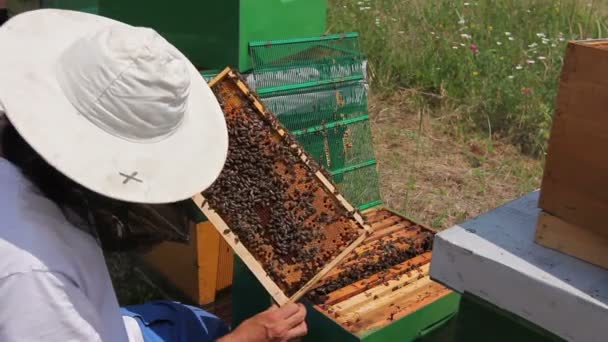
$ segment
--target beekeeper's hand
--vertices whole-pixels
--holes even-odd
[[[307,334],[307,326],[305,321],[306,315],[306,309],[304,305],[300,304],[288,304],[280,308],[274,306],[267,310],[245,321],[240,325],[231,333],[222,338],[217,342],[265,342],[269,341],[276,342],[283,342],[292,341],[304,336]]]

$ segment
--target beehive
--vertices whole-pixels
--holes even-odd
[[[458,308],[460,296],[430,279],[431,245],[435,232],[431,229],[416,223],[397,213],[381,206],[363,212],[364,219],[371,227],[373,233],[335,268],[331,271],[302,299],[309,306],[308,317],[309,334],[303,341],[371,341],[388,340],[413,341],[434,331],[453,316]],[[233,297],[234,305],[233,322],[237,324],[268,307],[268,301],[261,292],[260,286],[237,260],[235,264],[235,280],[233,284]]]
[[[429,279],[430,245],[434,232],[382,207],[367,101],[366,66],[365,59],[358,47],[358,34],[342,34],[322,37],[284,41],[250,43],[254,69],[251,78],[263,100],[290,132],[320,165],[327,170],[346,198],[361,210],[373,209],[364,213],[375,232],[340,265],[329,273],[306,297],[310,305],[308,317],[309,334],[304,341],[368,341],[389,340],[411,341],[432,330],[453,315],[458,305],[458,295]],[[237,259],[233,287],[233,322],[237,324],[268,307],[268,300],[264,297],[259,285]]]
[[[200,196],[195,196],[195,202],[269,292],[277,303],[281,304],[298,299],[321,277],[364,240],[369,227],[364,224],[360,213],[347,202],[323,173],[320,167],[302,150],[297,142],[262,105],[236,72],[226,68],[210,85],[222,107],[225,115],[229,134],[229,150],[227,160],[223,170],[216,182]]]
[[[371,225],[373,233],[338,266],[323,278],[307,297],[314,303],[316,309],[342,326],[351,333],[357,334],[387,325],[450,293],[448,289],[430,280],[429,269],[434,231],[411,221],[387,209],[379,208],[366,212],[366,221]]]

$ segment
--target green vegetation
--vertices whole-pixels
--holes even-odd
[[[373,90],[387,95],[401,88],[413,90],[436,108],[457,108],[460,129],[474,129],[491,136],[496,133],[503,137],[507,137],[525,152],[538,156],[544,152],[549,131],[562,61],[568,40],[602,37],[608,34],[608,22],[602,10],[606,5],[601,1],[551,0],[481,0],[477,1],[421,0],[329,0],[329,32],[359,31],[362,35],[362,45],[369,59]]]

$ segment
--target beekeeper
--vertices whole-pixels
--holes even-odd
[[[305,309],[301,304],[270,309],[246,321],[231,332],[221,320],[197,308],[167,301],[119,308],[104,259],[99,237],[112,229],[103,218],[111,216],[116,224],[128,226],[119,213],[113,214],[109,203],[121,204],[138,203],[156,204],[181,202],[210,186],[222,169],[227,153],[227,129],[219,103],[193,65],[173,46],[151,29],[134,27],[98,16],[70,11],[44,9],[16,15],[0,28],[0,109],[1,114],[0,178],[0,341],[212,341],[286,341],[306,335]]]

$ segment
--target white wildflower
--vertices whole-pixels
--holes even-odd
[[[538,45],[537,43],[533,43],[527,46],[532,49],[537,47]]]
[[[406,32],[402,31],[398,31],[399,34],[403,34]]]
[[[510,79],[514,79],[514,75],[509,75],[508,78]]]
[[[555,47],[554,48],[558,46],[554,43],[553,44],[552,42],[551,47]]]
[[[468,6],[471,4],[469,2],[465,2],[464,5],[464,6]]]
[[[462,18],[457,22],[461,25],[463,25],[467,22],[463,19],[465,18]]]
[[[503,43],[499,41],[498,41],[495,43],[499,46],[501,46]]]
[[[537,59],[540,60],[546,60],[546,57],[544,56],[538,56]]]
[[[465,39],[471,39],[472,37],[471,35],[464,33],[465,34],[461,34],[460,36]]]
[[[530,65],[535,64],[535,61],[530,59],[525,62]]]
[[[510,36],[508,38],[509,41],[513,41],[514,39],[514,37]]]
[[[545,45],[549,43],[550,41],[550,40],[546,38],[542,38],[542,44],[546,44]]]
[[[460,44],[461,47],[465,47],[465,44],[461,43]]]
[[[458,46],[452,46],[452,49],[457,50],[458,48]]]
[[[512,35],[511,32],[505,32],[506,37],[507,36],[511,36]]]
[[[518,65],[514,68],[517,70],[519,70],[523,69],[523,66],[522,65]]]
[[[546,38],[546,37],[545,33],[536,33],[536,36],[540,38]]]

